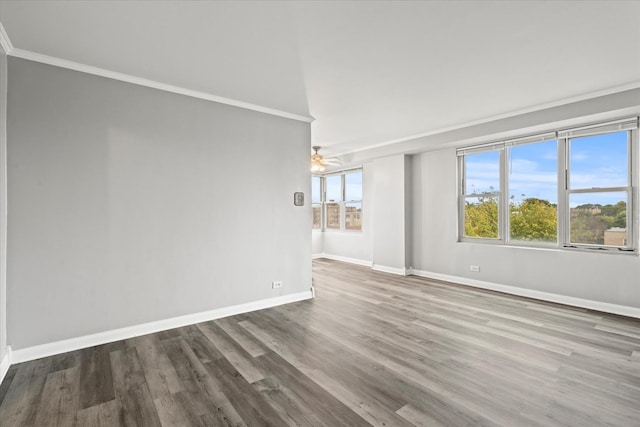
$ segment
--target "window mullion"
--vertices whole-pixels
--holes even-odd
[[[639,141],[638,130],[630,130],[628,135],[629,187],[629,192],[627,210],[627,227],[629,227],[628,237],[631,241],[629,247],[637,249],[640,245],[640,227],[637,220],[640,214],[638,195],[639,175],[640,160],[638,146]]]
[[[344,172],[341,176],[341,190],[340,213],[340,230],[345,232],[346,226],[346,210],[345,199],[346,195],[345,190],[345,186],[346,178]]]
[[[459,180],[458,207],[458,241],[460,241],[464,238],[465,226],[465,208],[464,204],[465,200],[465,156],[458,156],[458,167],[460,180]]]
[[[509,215],[508,192],[507,156],[506,149],[502,149],[500,152],[500,179],[498,215],[499,229],[498,239],[506,243],[508,241],[509,231]]]
[[[557,188],[558,194],[557,200],[558,200],[557,216],[558,226],[557,233],[558,241],[558,245],[561,246],[568,244],[569,239],[568,228],[568,218],[569,214],[568,203],[569,192],[568,191],[569,173],[567,159],[568,161],[568,142],[567,138],[561,139],[559,137],[557,150],[558,156],[558,184]]]
[[[321,214],[320,222],[321,220],[321,227],[320,227],[323,232],[326,231],[326,216],[325,212],[326,208],[325,198],[326,200],[325,185],[325,177],[320,177],[320,190]]]

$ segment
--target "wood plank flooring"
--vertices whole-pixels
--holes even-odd
[[[13,426],[307,426],[460,426],[464,425],[543,426],[640,426],[640,320],[531,300],[414,277],[399,277],[329,260],[314,260],[316,299],[111,343],[12,366],[0,388],[0,426]]]

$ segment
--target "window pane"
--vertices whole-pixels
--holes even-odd
[[[310,200],[314,203],[319,202],[321,202],[321,188],[320,181],[321,183],[321,178],[317,176],[312,176],[311,181],[311,188],[312,200]]]
[[[348,230],[362,230],[362,203],[345,203],[345,228]]]
[[[326,203],[326,229],[340,229],[340,205],[336,203]]]
[[[539,143],[519,145],[509,148],[509,196],[510,236],[511,240],[542,242],[557,242],[557,142],[553,140]]]
[[[628,131],[618,132],[570,139],[569,159],[570,167],[570,188],[572,189],[583,188],[581,189],[628,186],[628,165],[627,152]]]
[[[469,197],[465,199],[464,213],[465,215],[465,228],[464,233],[466,237],[499,238],[498,229],[498,201],[496,196],[492,196],[486,197],[482,196],[480,197]]]
[[[588,193],[570,194],[569,202],[570,206],[570,243],[617,246],[623,247],[628,245],[627,224],[627,192],[598,192],[596,193]]]
[[[465,194],[479,194],[499,191],[500,171],[499,163],[500,151],[490,151],[474,154],[469,154],[464,156],[465,172]]]
[[[342,201],[341,179],[342,175],[334,175],[332,176],[328,176],[325,178],[326,192],[326,201]]]
[[[350,201],[357,201],[362,200],[362,171],[358,171],[345,174],[345,200]]]
[[[313,204],[312,207],[312,213],[313,219],[312,228],[315,229],[320,229],[321,227],[321,204]]]
[[[527,198],[521,202],[515,203],[510,201],[510,238],[513,240],[537,242],[557,242],[557,205],[549,203],[549,201],[536,198]]]

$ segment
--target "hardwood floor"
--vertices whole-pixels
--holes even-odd
[[[399,277],[329,260],[315,260],[314,275],[317,297],[311,300],[139,337],[12,366],[0,389],[0,426],[124,426],[311,425],[342,426],[378,425],[395,426],[423,425],[588,426],[640,426],[640,320],[551,304],[414,277]]]

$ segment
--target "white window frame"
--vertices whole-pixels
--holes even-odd
[[[320,202],[313,202],[313,193],[311,197],[312,217],[312,231],[323,231],[324,221],[324,207],[323,203],[324,185],[324,179],[320,176],[312,175],[312,179],[318,176],[319,180]],[[317,229],[313,227],[313,209],[316,205],[320,207],[320,225]]]
[[[335,173],[329,173],[322,176],[323,188],[323,212],[324,216],[323,231],[344,231],[344,175],[340,172]],[[327,186],[326,184],[327,178],[340,176],[340,196],[339,200],[327,200]],[[339,228],[329,228],[327,224],[329,216],[327,212],[329,205],[337,205],[339,210]]]
[[[348,229],[346,227],[346,205],[352,203],[359,203],[361,211],[361,221],[363,220],[362,215],[364,211],[363,206],[363,199],[364,195],[362,193],[360,199],[346,199],[346,176],[352,173],[360,172],[361,176],[363,176],[363,171],[362,168],[354,169],[342,171],[342,200],[343,198],[341,213],[341,230],[349,232],[362,232],[362,225],[360,230]]]
[[[458,161],[460,174],[459,207],[459,240],[473,242],[477,241],[485,243],[501,244],[504,239],[504,224],[505,220],[501,207],[504,202],[504,187],[503,179],[504,173],[503,169],[504,165],[504,146],[500,143],[492,143],[458,150]],[[466,175],[465,156],[471,154],[478,154],[491,151],[499,151],[499,188],[495,192],[471,193],[465,194],[466,182]],[[465,201],[470,198],[484,197],[496,197],[498,201],[498,236],[495,238],[490,238],[465,236]]]
[[[314,231],[331,232],[338,232],[361,233],[364,228],[364,221],[360,230],[346,229],[346,204],[351,203],[360,203],[362,215],[364,212],[364,187],[363,192],[362,199],[358,200],[346,200],[346,182],[345,175],[350,173],[359,172],[364,176],[363,168],[360,167],[323,174],[312,175],[320,177],[321,197],[321,229],[313,229]],[[332,201],[328,201],[326,195],[326,178],[332,176],[340,176],[340,200]],[[327,228],[327,220],[328,216],[326,211],[329,204],[338,204],[340,211],[340,228]]]
[[[638,253],[638,216],[637,203],[638,169],[640,165],[638,161],[638,118],[626,119],[580,127],[558,132],[558,142],[563,141],[562,157],[559,163],[565,165],[559,176],[561,191],[563,207],[562,224],[562,244],[565,248],[606,251]],[[572,138],[576,138],[613,133],[627,130],[627,185],[614,187],[580,188],[570,189],[570,142]],[[593,194],[599,192],[625,192],[627,196],[626,213],[627,240],[625,248],[571,242],[570,235],[570,210],[569,201],[571,194]]]
[[[511,238],[511,220],[509,200],[509,175],[507,172],[509,167],[508,163],[510,160],[510,148],[524,145],[556,141],[556,148],[558,153],[556,170],[558,174],[556,185],[557,190],[560,191],[560,163],[564,164],[561,159],[560,151],[562,150],[562,145],[558,140],[556,132],[545,132],[545,133],[533,135],[506,140],[504,143],[506,149],[504,170],[503,174],[504,178],[505,194],[504,202],[506,203],[505,212],[505,227],[504,231],[506,238],[506,244],[515,246],[555,248],[559,246],[561,241],[560,224],[560,197],[558,196],[556,223],[556,242],[548,242],[526,241]]]
[[[458,242],[475,242],[475,243],[547,248],[633,254],[638,254],[640,245],[639,238],[638,175],[640,170],[638,139],[639,117],[632,117],[539,134],[457,149],[458,163]],[[508,151],[511,146],[548,141],[553,139],[557,140],[558,158],[558,176],[557,183],[558,195],[557,242],[526,242],[510,239],[509,208],[509,178],[507,173]],[[617,132],[628,131],[627,149],[628,175],[627,185],[620,187],[607,187],[583,189],[569,189],[570,180],[569,149],[572,138]],[[574,243],[570,242],[570,214],[569,199],[571,194],[585,193],[612,192],[627,192],[627,238],[626,247]],[[492,150],[500,150],[500,175],[498,191],[480,194],[465,194],[465,155],[484,152]],[[498,196],[498,238],[486,238],[465,236],[465,201],[469,198],[480,196]]]

